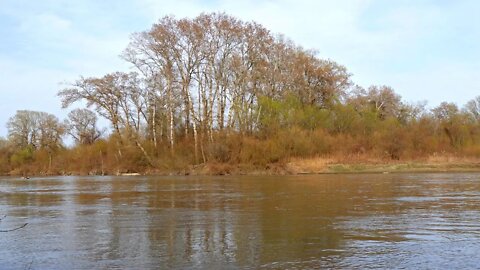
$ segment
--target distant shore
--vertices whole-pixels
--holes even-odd
[[[270,164],[263,168],[250,168],[247,166],[234,166],[226,164],[209,164],[192,171],[185,173],[195,175],[295,175],[318,174],[333,174],[356,173],[424,173],[457,172],[480,172],[480,162],[443,162],[409,161],[387,162],[367,162],[345,163],[324,163],[318,159],[303,159],[285,163],[280,163]]]
[[[83,176],[92,175],[128,176],[151,175],[169,175],[176,176],[195,175],[199,176],[204,175],[290,175],[323,174],[374,173],[425,173],[458,172],[480,172],[480,159],[472,158],[444,157],[430,158],[422,160],[390,161],[384,161],[376,159],[372,159],[343,161],[332,158],[316,157],[318,158],[301,158],[289,160],[288,162],[281,162],[264,165],[213,163],[202,164],[188,167],[189,168],[174,170],[163,170],[153,169],[146,171],[133,172],[131,171],[103,172],[105,173],[91,172],[37,173],[11,173],[4,176],[57,176],[68,175]]]

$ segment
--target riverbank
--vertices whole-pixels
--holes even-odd
[[[290,175],[313,174],[368,173],[390,173],[455,172],[480,172],[480,158],[447,156],[433,156],[421,159],[411,160],[385,160],[377,158],[357,157],[352,158],[336,157],[294,158],[287,161],[263,165],[245,164],[211,163],[197,165],[193,165],[183,169],[152,169],[145,171],[126,171],[104,172],[100,173],[95,171],[91,172],[57,172],[49,173],[41,172],[35,173],[29,172],[28,174],[17,171],[10,172],[9,176],[45,176],[68,175],[108,175],[127,176],[150,175]]]
[[[332,158],[320,158],[298,159],[293,159],[284,163],[279,163],[269,164],[264,167],[245,165],[215,164],[210,164],[199,166],[185,173],[179,174],[204,175],[288,175],[311,174],[369,173],[389,173],[430,172],[480,172],[480,159],[446,157],[438,158],[430,158],[422,160],[398,161],[366,160],[359,160],[346,162]]]
[[[368,173],[383,173],[436,172],[480,172],[480,158],[445,156],[432,156],[427,158],[412,160],[385,160],[373,158],[359,157],[341,158],[331,157],[297,158],[291,159],[286,162],[271,163],[264,166],[258,166],[247,164],[236,164],[214,163],[192,166],[188,169],[175,172],[167,171],[154,171],[146,172],[146,174],[175,175],[289,175],[312,174]]]
[[[468,157],[442,156],[431,156],[426,158],[413,160],[390,160],[386,161],[381,159],[356,158],[350,159],[321,158],[303,159],[294,159],[287,164],[287,168],[293,173],[298,174],[307,173],[375,173],[418,172],[465,172],[480,171],[480,159]]]

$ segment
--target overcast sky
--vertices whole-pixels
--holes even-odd
[[[274,33],[282,33],[304,47],[318,50],[320,58],[329,58],[346,66],[353,75],[353,82],[365,87],[374,84],[391,86],[407,101],[428,101],[429,106],[436,106],[442,101],[452,101],[460,105],[480,94],[480,1],[476,0],[248,0],[164,0],[133,0],[129,1],[113,0],[80,0],[76,1],[44,0],[40,1],[22,0],[0,0],[0,136],[7,136],[5,124],[10,116],[14,115],[16,110],[24,109],[44,111],[64,117],[68,112],[61,109],[56,93],[62,88],[62,82],[72,82],[80,76],[100,76],[116,70],[127,71],[130,67],[117,57],[127,45],[131,33],[149,29],[154,22],[166,15],[173,15],[179,18],[196,16],[202,12],[225,12],[243,20],[259,22]]]

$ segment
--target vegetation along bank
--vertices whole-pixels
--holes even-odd
[[[276,35],[255,22],[246,22],[224,14],[210,13],[191,19],[162,18],[148,30],[133,34],[121,57],[133,67],[131,72],[114,71],[101,77],[80,78],[57,93],[63,108],[73,109],[65,120],[44,112],[20,110],[7,122],[8,137],[0,140],[0,174],[24,175],[43,174],[108,174],[131,173],[220,174],[239,173],[308,173],[362,171],[382,171],[478,170],[480,161],[480,96],[461,107],[445,101],[435,108],[428,108],[425,102],[407,103],[389,86],[375,85],[365,88],[356,85],[345,67],[331,60],[320,57],[315,51],[305,49],[281,35]],[[110,128],[99,128],[98,117],[106,118]],[[70,135],[75,145],[66,145],[64,141]]]

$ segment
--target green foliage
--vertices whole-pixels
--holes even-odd
[[[15,166],[20,166],[25,165],[31,163],[34,159],[34,147],[30,145],[28,145],[28,146],[15,152],[12,156],[11,159],[11,163]]]
[[[258,110],[260,115],[259,120],[259,131],[267,136],[277,133],[282,130],[298,127],[303,129],[314,130],[318,128],[326,128],[331,125],[330,118],[330,112],[315,105],[303,104],[297,96],[293,95],[289,95],[283,100],[277,100],[267,97],[260,97],[258,104]]]
[[[399,160],[403,155],[404,151],[407,150],[406,130],[402,127],[397,119],[393,118],[390,118],[385,121],[381,123],[381,128],[377,132],[376,136],[376,140],[379,142],[377,146],[382,154],[384,154],[388,158],[395,160]]]
[[[360,116],[352,105],[348,104],[338,104],[333,108],[332,113],[332,120],[331,131],[335,133],[344,133],[353,134],[355,130],[357,130],[359,126],[360,122]]]

